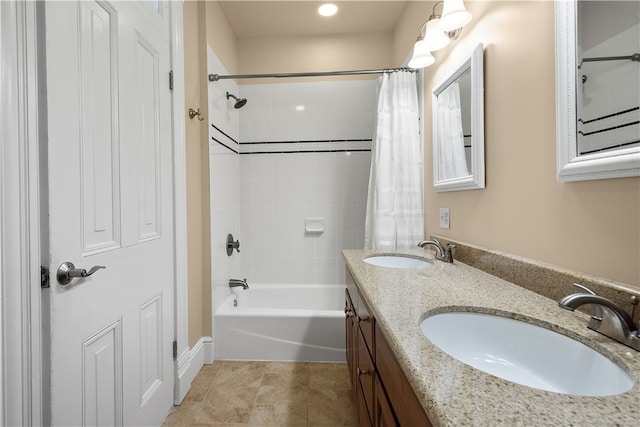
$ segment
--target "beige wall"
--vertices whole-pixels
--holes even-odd
[[[207,143],[207,121],[200,122],[196,119],[191,119],[186,115],[189,108],[200,109],[206,114],[206,99],[201,96],[202,86],[200,64],[200,28],[198,18],[198,3],[189,1],[184,3],[185,83],[186,146],[187,224],[187,250],[188,314],[189,346],[193,347],[202,336],[210,335],[210,316],[207,312],[207,300],[210,300],[210,289],[206,280],[209,262],[204,256],[204,249],[208,242],[205,233],[207,223],[202,207],[209,202],[203,199],[203,184],[209,181],[203,181],[203,171],[201,159],[203,145]]]
[[[409,1],[402,14],[394,31],[393,38],[393,58],[394,64],[398,65],[402,64],[408,55],[412,52],[414,44],[420,32],[422,25],[431,14],[433,2],[417,1]]]
[[[212,335],[211,284],[211,266],[209,160],[209,147],[208,120],[200,122],[196,119],[191,120],[186,116],[187,208],[187,224],[188,312],[189,346],[193,347],[201,337]],[[230,72],[236,72],[236,39],[223,16],[218,2],[185,1],[184,6],[185,80],[185,116],[188,108],[201,109],[204,117],[208,117],[207,48],[207,43],[211,46]]]
[[[207,8],[203,14],[206,20],[206,40],[210,47],[212,48],[227,70],[232,74],[236,73],[238,68],[237,64],[238,48],[236,38],[228,24],[223,14],[221,7],[217,1],[206,1],[202,4]]]
[[[554,4],[548,1],[478,2],[464,2],[473,16],[473,22],[465,27],[461,38],[443,50],[434,53],[436,65],[425,69],[425,221],[427,234],[436,233],[462,241],[546,262],[640,287],[640,178],[615,179],[572,183],[558,183],[556,178],[554,39]],[[437,193],[432,190],[431,89],[471,51],[478,42],[484,43],[486,189],[482,190]],[[428,17],[431,2],[410,3],[403,19],[416,30],[411,36],[396,30],[395,49],[413,43],[421,22],[415,18],[420,7],[427,11],[421,16]],[[451,211],[451,230],[439,229],[438,212],[439,207],[449,207]],[[396,59],[405,55],[397,52]]]
[[[371,69],[393,67],[393,54],[392,34],[385,32],[375,32],[373,33],[337,36],[281,37],[253,38],[239,39],[238,44],[238,69],[242,74],[261,73],[279,73]]]

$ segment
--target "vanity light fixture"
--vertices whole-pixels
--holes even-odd
[[[471,21],[471,14],[465,9],[463,0],[445,0],[436,2],[433,7],[432,12],[428,19],[422,26],[413,51],[412,57],[408,64],[409,68],[423,68],[433,64],[436,59],[429,53],[446,47],[451,40],[455,40],[459,37],[462,27]],[[442,4],[442,14],[437,14],[435,8]]]
[[[435,59],[428,48],[425,45],[424,40],[419,40],[415,44],[411,60],[408,63],[408,67],[415,69],[428,67],[434,63]]]
[[[426,48],[433,52],[441,49],[445,47],[449,44],[451,40],[439,26],[440,18],[436,15],[432,15],[427,22],[425,28],[424,37],[423,41]]]
[[[321,5],[318,9],[318,13],[322,16],[327,17],[332,16],[336,14],[338,10],[338,8],[335,4],[329,3],[328,3]]]
[[[439,27],[444,31],[454,31],[459,29],[470,22],[472,18],[472,16],[466,9],[462,0],[445,0],[443,8],[442,16],[439,23]]]

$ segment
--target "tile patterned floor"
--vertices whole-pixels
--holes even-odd
[[[173,408],[162,426],[167,427],[205,426],[226,427],[242,426],[261,427],[273,426],[310,427],[356,427],[356,413],[346,364],[331,363],[281,362],[251,362],[217,361],[210,365],[205,365],[195,379],[189,392],[181,405]]]

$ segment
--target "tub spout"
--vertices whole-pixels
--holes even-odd
[[[230,279],[229,282],[229,287],[232,288],[237,287],[241,287],[245,290],[249,289],[246,278],[242,280],[238,279]]]

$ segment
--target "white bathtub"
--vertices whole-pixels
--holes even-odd
[[[345,361],[345,340],[344,285],[250,285],[250,289],[235,288],[233,294],[227,298],[215,313],[214,326],[215,359],[222,360],[334,361]]]

